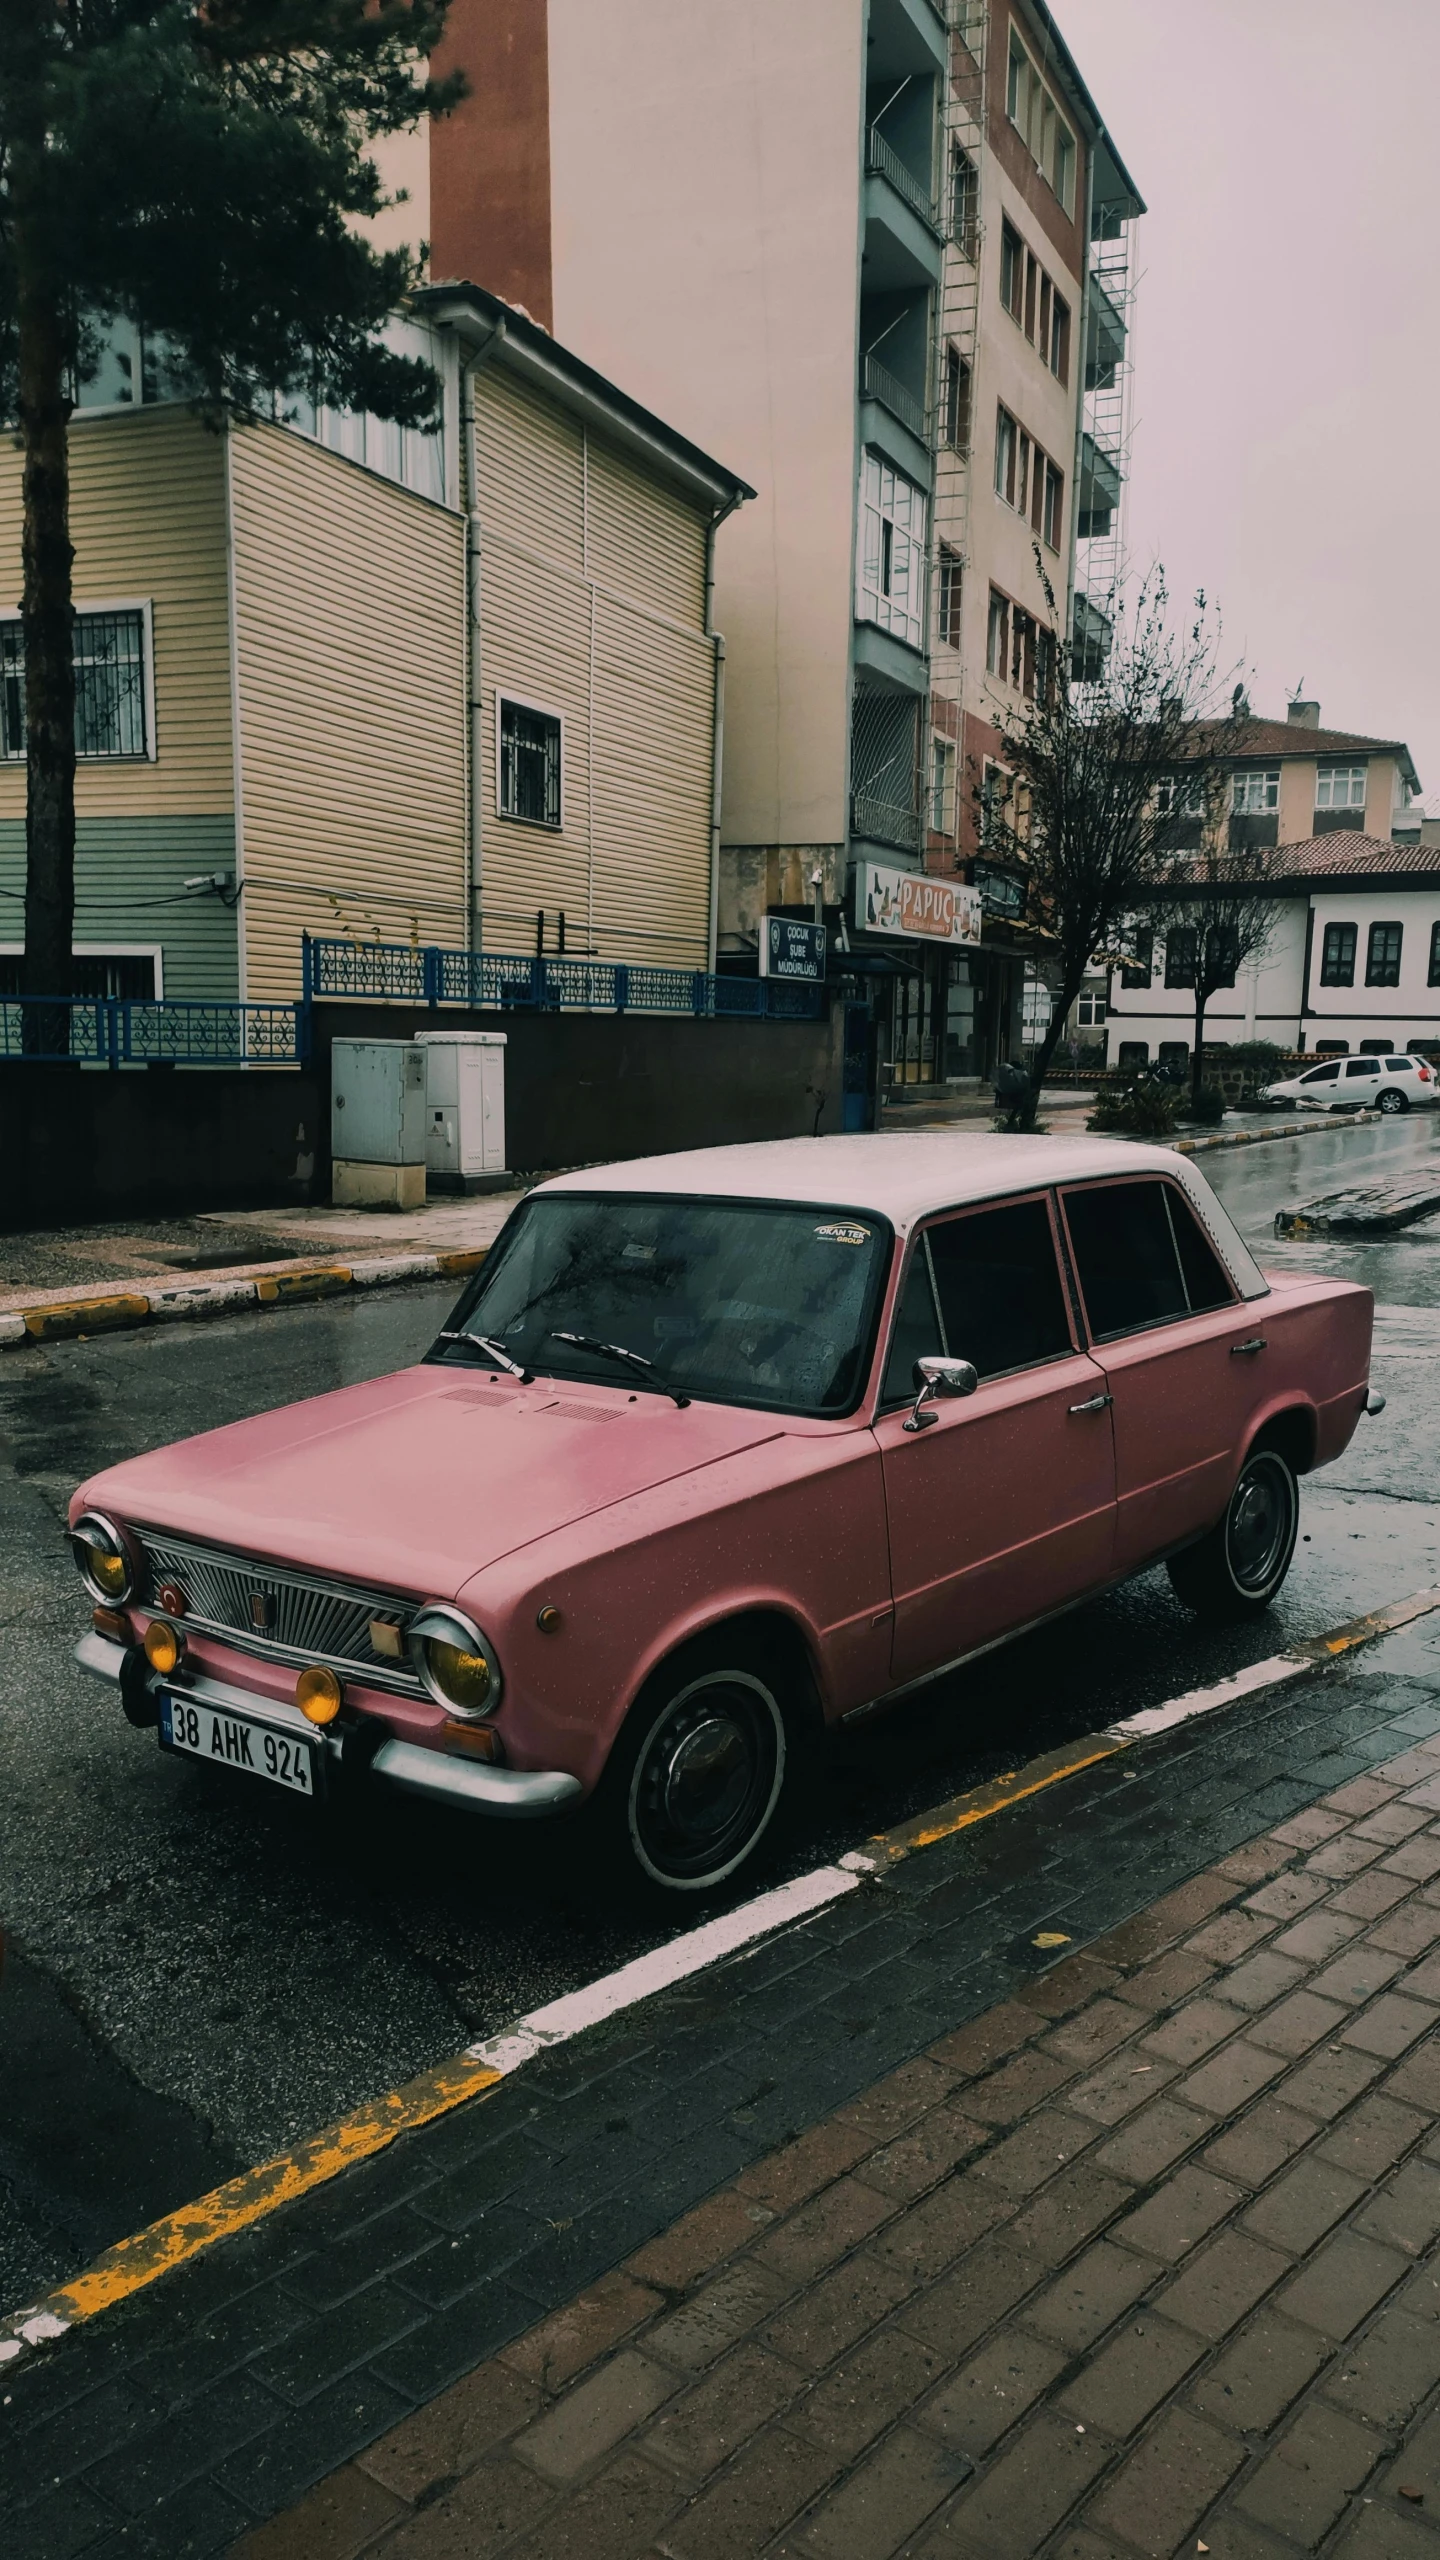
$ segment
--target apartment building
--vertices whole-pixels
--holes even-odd
[[[1440,1041],[1440,847],[1424,843],[1405,822],[1421,786],[1406,744],[1321,728],[1318,704],[1297,700],[1283,722],[1249,717],[1224,725],[1225,789],[1218,820],[1176,779],[1173,839],[1177,851],[1200,847],[1207,825],[1219,825],[1230,849],[1274,848],[1281,909],[1267,945],[1207,1006],[1206,1040],[1218,1044],[1263,1039],[1291,1049],[1375,1053]],[[1103,1025],[1110,1064],[1188,1057],[1193,1014],[1193,957],[1182,934],[1140,937],[1130,963],[1088,994],[1091,1025],[1078,1026],[1081,1040],[1096,1041]]]
[[[709,449],[726,452],[760,492],[716,540],[713,614],[727,647],[718,923],[722,966],[751,967],[766,912],[808,913],[817,890],[834,931],[834,960],[875,1004],[884,1066],[895,1084],[977,1077],[1021,1044],[1023,959],[1034,946],[1022,874],[984,857],[980,795],[1003,787],[994,713],[1043,681],[1048,654],[1103,651],[1124,476],[1130,231],[1143,206],[1044,0],[729,0],[453,0],[443,58],[468,70],[471,98],[395,164],[438,277],[470,277],[519,306]]]
[[[76,990],[81,993],[290,1003],[300,994],[304,934],[532,953],[540,947],[703,970],[714,948],[717,898],[717,767],[722,661],[708,611],[715,524],[749,494],[745,484],[531,324],[483,291],[431,293],[396,337],[433,364],[444,391],[437,433],[313,407],[216,432],[165,391],[133,332],[118,331],[71,424],[77,683]],[[25,740],[21,624],[0,612],[0,992],[18,987],[24,880]],[[0,554],[19,593],[20,458],[0,453]]]

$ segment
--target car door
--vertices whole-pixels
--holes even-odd
[[[1040,1192],[939,1217],[912,1240],[888,1349],[876,1434],[882,1451],[894,1598],[892,1678],[896,1685],[921,1676],[1071,1601],[1110,1576],[1114,1533],[1114,1462],[1104,1374],[1078,1346],[1060,1262],[1054,1206],[1048,1194]],[[937,1350],[973,1362],[981,1382],[972,1397],[939,1399],[921,1430],[904,1428],[918,1388],[913,1363]]]
[[[1345,1061],[1341,1098],[1347,1107],[1362,1107],[1376,1102],[1380,1088],[1381,1062],[1377,1056],[1350,1058]]]
[[[1340,1075],[1340,1060],[1334,1060],[1307,1072],[1297,1081],[1305,1100],[1319,1107],[1327,1107],[1340,1098],[1337,1093],[1324,1090],[1324,1088],[1338,1086]]]
[[[1255,1405],[1264,1398],[1266,1348],[1263,1303],[1243,1301],[1178,1185],[1162,1176],[1145,1175],[1065,1188],[1061,1199],[1094,1358],[1103,1367],[1113,1418],[1116,1466],[1116,1571],[1131,1572],[1211,1525],[1224,1508]]]

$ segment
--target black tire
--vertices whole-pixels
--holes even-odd
[[[604,1869],[622,1875],[646,1894],[689,1899],[722,1890],[778,1831],[782,1810],[791,1796],[810,1721],[798,1711],[797,1683],[781,1653],[742,1628],[731,1638],[722,1630],[683,1648],[650,1682],[634,1706],[588,1808],[594,1845]]]
[[[1381,1091],[1377,1098],[1377,1107],[1381,1112],[1389,1114],[1400,1114],[1409,1110],[1409,1097],[1399,1088],[1388,1088]]]
[[[1167,1568],[1172,1587],[1183,1605],[1201,1615],[1232,1619],[1261,1614],[1271,1603],[1284,1581],[1292,1559],[1298,1531],[1299,1491],[1294,1468],[1278,1448],[1262,1444],[1248,1453],[1221,1521],[1200,1541],[1170,1559]]]

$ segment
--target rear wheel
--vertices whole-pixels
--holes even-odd
[[[1167,1568],[1173,1590],[1184,1605],[1203,1615],[1233,1618],[1259,1614],[1275,1599],[1289,1569],[1298,1532],[1299,1494],[1297,1479],[1288,1459],[1275,1447],[1258,1447],[1248,1454],[1222,1519],[1201,1541],[1170,1559]]]
[[[1409,1098],[1399,1087],[1392,1087],[1382,1090],[1378,1097],[1378,1107],[1381,1112],[1392,1114],[1404,1113],[1409,1107]]]
[[[628,1719],[592,1801],[598,1842],[606,1867],[620,1869],[653,1893],[692,1897],[718,1890],[749,1863],[777,1826],[783,1803],[792,1791],[802,1739],[800,1721],[785,1697],[793,1682],[782,1659],[744,1630],[729,1638],[722,1631],[682,1650],[648,1686]]]

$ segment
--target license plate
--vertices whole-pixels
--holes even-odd
[[[161,1747],[267,1780],[313,1799],[317,1791],[314,1749],[308,1741],[178,1695],[163,1692],[159,1700]]]

